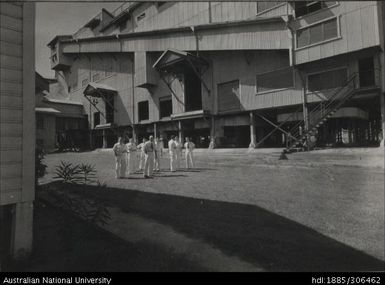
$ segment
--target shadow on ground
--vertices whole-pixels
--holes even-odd
[[[384,269],[384,262],[369,255],[328,237],[310,228],[256,206],[241,204],[197,199],[171,195],[148,193],[136,191],[112,188],[101,190],[91,186],[70,190],[75,192],[80,191],[98,196],[111,205],[119,208],[124,212],[136,214],[170,226],[190,237],[202,240],[230,256],[237,256],[244,260],[270,271],[372,271]]]

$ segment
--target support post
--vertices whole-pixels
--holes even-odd
[[[103,129],[103,148],[107,148],[107,136],[106,129]]]
[[[209,149],[213,149],[216,148],[216,143],[215,139],[216,141],[215,134],[215,117],[213,116],[211,116],[210,125],[210,138]]]
[[[250,119],[250,142],[249,147],[250,149],[255,148],[256,148],[256,134],[255,121],[255,117],[253,112],[251,112],[249,113]]]
[[[179,141],[181,141],[182,143],[183,139],[183,134],[182,127],[182,123],[179,119],[178,124],[178,133]]]
[[[12,237],[11,242],[12,254],[13,258],[17,260],[24,259],[29,255],[32,249],[33,229],[33,204],[32,200],[27,202],[20,202],[15,204],[12,225]]]
[[[157,125],[158,124],[154,123],[154,138],[157,138]]]
[[[309,119],[308,115],[307,100],[306,87],[303,83],[302,91],[303,89],[303,116],[305,132],[308,132],[309,128]],[[306,140],[307,151],[308,149],[309,151],[309,139],[307,135]]]
[[[383,52],[380,52],[381,80],[380,102],[381,114],[381,122],[382,134],[382,138],[380,144],[381,147],[384,147],[385,135],[385,51],[381,51]],[[385,13],[385,8],[383,8],[383,13]],[[384,3],[381,4],[385,7]],[[384,49],[385,47],[385,42],[384,44]]]

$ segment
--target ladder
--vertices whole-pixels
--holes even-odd
[[[307,131],[305,127],[305,122],[301,120],[289,130],[291,140],[284,151],[284,153],[290,153],[294,151],[295,148],[307,146],[310,150],[310,140],[311,136],[315,135],[319,127],[320,127],[328,120],[342,107],[345,102],[353,97],[356,93],[356,79],[358,74],[355,73],[349,77],[344,85],[336,90],[330,97],[322,101],[315,106],[308,114],[308,119],[309,121]]]

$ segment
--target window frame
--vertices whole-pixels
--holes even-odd
[[[347,79],[349,78],[349,70],[348,66],[344,66],[346,65],[337,67],[334,68],[324,69],[320,71],[310,72],[312,73],[306,73],[306,86],[305,91],[306,89],[306,94],[310,94],[326,90],[331,90],[329,89],[324,89],[311,91],[308,86],[309,84],[309,76],[317,74],[327,73],[332,71],[341,70],[345,70]],[[338,88],[343,86],[340,86],[338,87],[331,88],[333,89]]]
[[[138,110],[137,114],[138,116],[138,122],[148,121],[150,117],[149,100],[145,100],[137,102],[137,106]],[[147,118],[143,119],[141,119],[140,113],[141,115],[140,108],[140,104],[146,102],[147,104]]]
[[[166,118],[170,118],[173,113],[173,108],[172,95],[168,95],[170,96],[165,96],[159,97],[159,118],[161,119]],[[171,111],[170,115],[166,116],[162,116],[161,107],[160,103],[165,101],[171,101]]]
[[[322,11],[327,11],[325,10],[333,8],[335,7],[339,5],[340,5],[339,1],[335,1],[336,3],[328,7],[321,8],[320,10],[314,11],[304,15],[297,17],[295,13],[295,6],[294,7],[293,11],[294,13],[294,18],[297,20],[304,19],[302,18],[306,17],[310,15],[313,15]],[[311,1],[311,2],[307,4],[307,7],[310,3],[315,2],[327,2],[325,1]],[[295,5],[295,3],[293,4]]]
[[[288,4],[287,2],[282,2],[278,4],[277,4],[274,6],[269,8],[262,11],[258,11],[258,2],[256,2],[256,8],[257,12],[256,15],[258,16],[278,8]]]
[[[294,36],[295,44],[295,48],[294,50],[296,51],[312,47],[318,45],[326,43],[332,41],[337,40],[342,38],[341,34],[340,23],[340,15],[336,15],[336,16],[329,17],[315,22],[300,28],[295,31]],[[336,19],[337,27],[337,36],[332,38],[311,44],[299,47],[298,46],[298,38],[297,33],[302,30],[311,28],[313,26],[320,25],[326,22],[333,20],[334,19]],[[310,39],[310,33],[309,35],[309,41]]]
[[[217,111],[222,114],[227,113],[237,112],[241,111],[241,106],[242,108],[241,101],[242,96],[241,89],[241,79],[239,78],[235,78],[237,79],[234,79],[218,83],[217,83],[216,87],[217,95]],[[220,110],[219,102],[220,98],[219,91],[219,85],[228,84],[233,82],[238,82],[238,86],[239,98],[240,104],[239,109],[233,110]]]
[[[278,92],[295,88],[296,84],[296,80],[294,67],[290,66],[285,67],[279,68],[270,71],[266,71],[258,73],[255,76],[255,93],[256,95],[260,95],[270,93]],[[290,68],[291,68],[292,72],[292,83],[293,83],[291,87],[279,88],[269,90],[258,92],[258,76],[261,75],[265,74],[270,73],[281,70],[287,69]]]

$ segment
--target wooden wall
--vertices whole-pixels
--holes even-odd
[[[377,10],[379,3],[375,1],[341,1],[335,6],[321,12],[304,16],[294,22],[292,26],[296,29],[318,22],[331,17],[337,17],[340,29],[340,38],[338,39],[314,45],[312,47],[296,49],[295,53],[295,63],[300,64],[344,53],[351,52],[370,47],[380,45],[379,37],[378,16]]]
[[[1,63],[0,76],[0,108],[1,112],[0,123],[1,138],[0,145],[0,205],[19,202],[30,201],[34,199],[34,160],[35,138],[35,98],[34,93],[35,89],[34,50],[34,22],[35,12],[33,3],[8,3],[0,2],[0,59]]]

